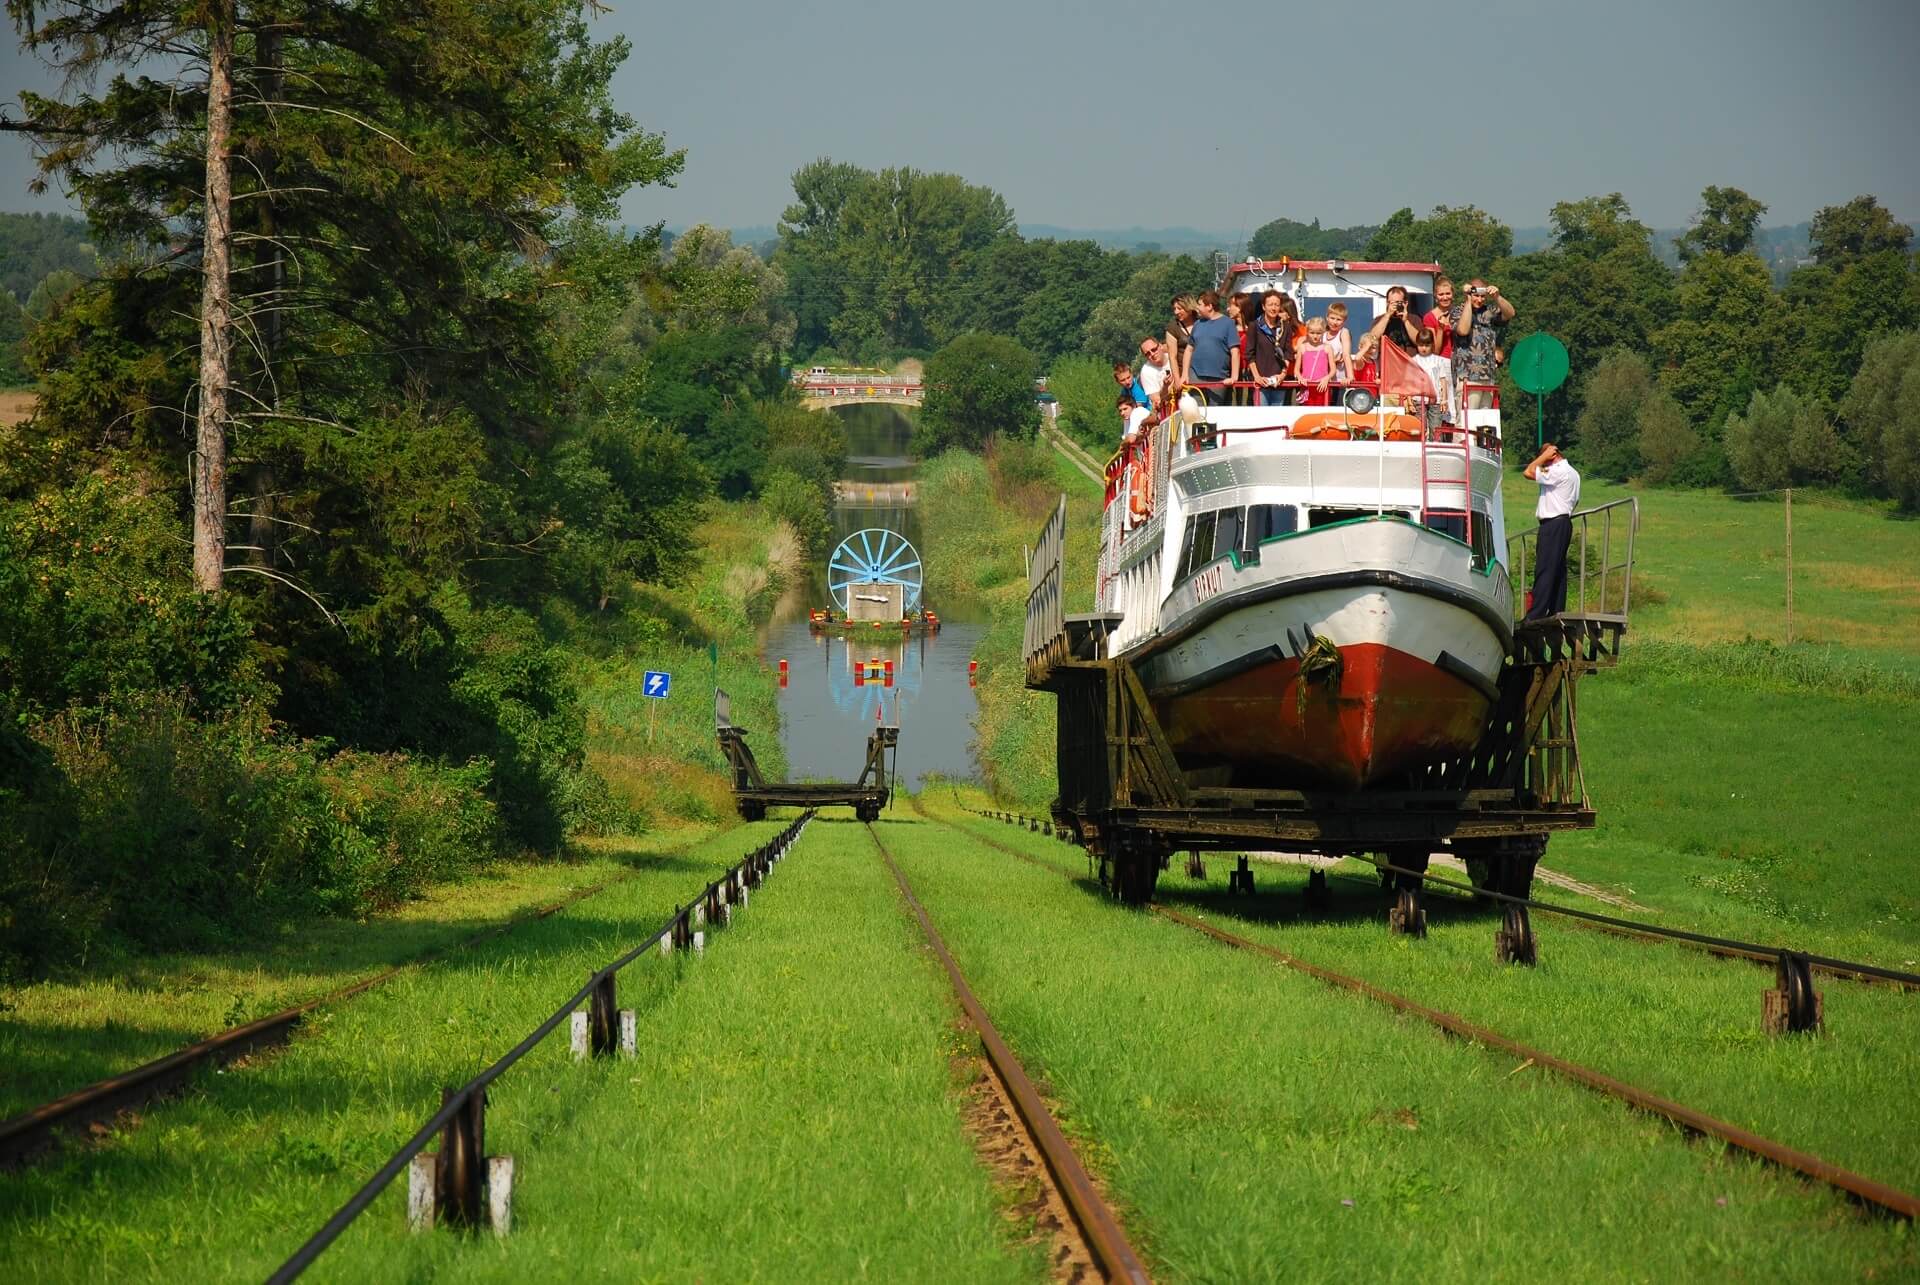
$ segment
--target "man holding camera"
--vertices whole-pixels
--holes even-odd
[[[1579,503],[1580,475],[1559,452],[1555,444],[1548,443],[1524,470],[1525,477],[1538,483],[1539,491],[1535,514],[1540,523],[1535,551],[1536,562],[1529,606],[1524,619],[1537,620],[1565,612],[1567,603],[1567,559],[1571,541],[1571,516]]]
[[[1466,300],[1454,306],[1452,318],[1455,341],[1453,354],[1454,388],[1461,391],[1464,409],[1484,409],[1492,405],[1498,365],[1499,331],[1509,324],[1515,314],[1514,308],[1497,288],[1476,277],[1470,282]],[[1469,385],[1484,386],[1469,389]]]
[[[1410,358],[1415,352],[1419,325],[1410,313],[1406,288],[1394,285],[1387,291],[1385,311],[1374,322],[1366,337],[1377,342],[1383,339],[1395,343]]]

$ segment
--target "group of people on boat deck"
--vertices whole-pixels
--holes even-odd
[[[1162,417],[1163,389],[1177,396],[1192,387],[1213,404],[1331,406],[1337,387],[1378,384],[1383,345],[1390,344],[1427,374],[1438,394],[1424,407],[1430,426],[1454,422],[1460,411],[1490,406],[1499,364],[1505,359],[1498,336],[1516,312],[1499,288],[1475,277],[1463,294],[1444,276],[1434,285],[1434,308],[1415,320],[1405,287],[1390,287],[1381,314],[1357,341],[1347,326],[1348,307],[1336,299],[1324,315],[1302,320],[1294,297],[1280,290],[1234,293],[1223,302],[1215,290],[1171,300],[1171,321],[1163,337],[1141,340],[1141,365],[1116,360],[1112,373],[1123,392],[1115,404],[1126,425],[1127,440]]]

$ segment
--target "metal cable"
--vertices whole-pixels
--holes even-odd
[[[794,822],[777,837],[709,883],[687,908],[678,910],[651,938],[594,973],[563,1005],[518,1044],[452,1094],[440,1109],[339,1209],[267,1279],[270,1285],[293,1281],[324,1252],[464,1106],[471,1096],[489,1085],[535,1047],[589,998],[598,984],[656,946],[673,931],[693,906],[711,895],[768,848],[791,842],[812,816],[811,811]]]

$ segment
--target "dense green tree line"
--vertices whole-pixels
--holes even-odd
[[[1248,256],[1437,262],[1459,282],[1478,276],[1498,283],[1519,311],[1506,344],[1540,330],[1562,339],[1572,355],[1572,376],[1544,407],[1557,437],[1580,444],[1603,472],[1684,484],[1756,485],[1765,477],[1833,483],[1906,501],[1902,422],[1854,423],[1880,400],[1855,386],[1897,381],[1901,348],[1873,348],[1882,338],[1920,329],[1920,278],[1908,229],[1868,195],[1819,210],[1808,228],[1809,257],[1780,283],[1757,251],[1765,203],[1734,187],[1704,188],[1695,220],[1667,246],[1617,192],[1556,204],[1546,247],[1516,254],[1512,229],[1474,206],[1401,209],[1379,224],[1332,229],[1279,217],[1259,228],[1249,242]],[[1165,329],[1169,298],[1215,285],[1210,268],[1191,258],[1106,250],[1092,243],[1022,239],[1002,198],[954,176],[895,170],[874,173],[823,159],[797,172],[775,259],[787,278],[797,353],[876,359],[942,347],[975,332],[1015,340],[1074,395],[1062,410],[1085,433],[1108,419],[1098,402],[1105,362],[1136,359],[1139,340]],[[1798,464],[1779,456],[1773,423],[1786,405],[1799,428]],[[1509,381],[1504,401],[1515,409],[1531,409]]]
[[[670,581],[686,564],[705,497],[753,492],[778,460],[822,509],[824,476],[838,470],[834,434],[794,426],[778,367],[793,335],[779,271],[704,229],[676,240],[611,230],[622,192],[674,177],[682,157],[613,107],[607,87],[627,45],[592,40],[585,0],[499,0],[455,9],[403,0],[373,16],[332,3],[92,5],[8,0],[24,42],[73,74],[61,97],[26,96],[46,175],[78,196],[97,242],[127,249],[30,320],[23,352],[39,405],[0,450],[0,916],[8,930],[0,969],[41,967],[109,942],[174,944],[304,909],[365,909],[492,850],[554,850],[568,832],[613,823],[620,810],[585,764],[584,716],[550,619],[611,608],[635,579]],[[204,351],[215,246],[230,250],[230,352],[217,427],[227,452],[219,588],[188,576],[189,486],[206,385],[191,355]],[[216,223],[208,91],[223,64],[232,76],[226,235]]]

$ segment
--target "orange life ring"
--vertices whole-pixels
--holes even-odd
[[[1301,416],[1291,427],[1289,436],[1295,439],[1314,440],[1350,440],[1355,428],[1374,428],[1378,422],[1374,416],[1352,416],[1342,413],[1320,412]]]
[[[1341,412],[1317,412],[1301,416],[1290,429],[1291,438],[1309,440],[1350,440],[1358,436],[1372,440],[1379,433],[1381,420],[1378,413],[1352,414]],[[1397,414],[1388,423],[1386,434],[1388,441],[1417,441],[1423,436],[1423,424],[1417,416]]]
[[[1148,491],[1149,480],[1146,467],[1142,464],[1134,467],[1129,500],[1130,511],[1135,517],[1144,518],[1150,515],[1151,506]]]

